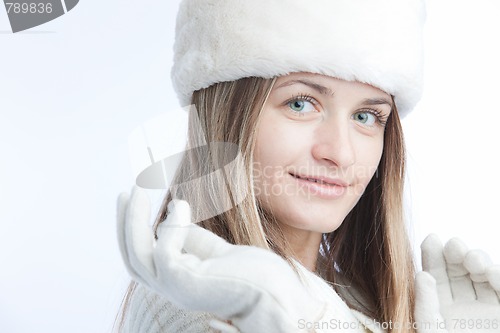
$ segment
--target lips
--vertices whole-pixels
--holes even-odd
[[[293,176],[294,177],[303,180],[305,180],[316,183],[324,185],[336,186],[343,187],[347,187],[348,183],[340,179],[322,176],[321,176],[299,175],[291,173],[289,174]]]
[[[299,188],[308,191],[304,193],[310,194],[316,197],[329,200],[333,199],[335,200],[343,197],[347,192],[349,184],[341,179],[323,176],[317,176],[301,174],[295,174],[289,173],[298,182]]]

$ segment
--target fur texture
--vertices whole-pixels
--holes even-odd
[[[422,42],[423,25],[425,20],[425,9],[423,0],[214,0],[183,0],[178,13],[174,51],[174,65],[171,73],[174,86],[182,105],[189,105],[192,92],[219,82],[230,81],[251,76],[269,78],[296,72],[309,72],[327,75],[346,80],[354,80],[373,85],[394,96],[401,116],[406,116],[420,99],[422,91],[422,67],[423,63]]]

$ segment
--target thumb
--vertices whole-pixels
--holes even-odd
[[[426,272],[420,272],[416,274],[415,283],[415,320],[418,326],[417,333],[443,333],[448,332],[446,329],[446,324],[440,313],[440,307],[436,284],[436,280],[432,276],[432,275]]]
[[[180,255],[183,248],[189,230],[192,226],[191,221],[191,209],[188,203],[182,200],[172,200],[168,205],[168,214],[166,220],[159,224],[158,231],[158,236],[157,247],[162,249],[163,252],[159,252],[156,254],[171,255]],[[165,260],[168,258],[163,258],[160,260]]]

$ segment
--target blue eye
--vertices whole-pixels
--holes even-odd
[[[360,122],[365,125],[372,126],[374,125],[377,120],[377,118],[372,112],[366,111],[361,111],[363,112],[358,112],[354,114],[354,118],[355,120]]]
[[[316,110],[314,106],[313,102],[309,101],[306,97],[300,97],[289,101],[286,103],[292,112],[297,113],[305,113],[312,112]]]
[[[289,104],[291,109],[295,111],[299,112],[303,110],[305,106],[305,102],[303,101],[294,101]]]

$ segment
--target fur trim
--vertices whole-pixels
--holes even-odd
[[[394,96],[401,116],[408,114],[422,96],[422,37],[425,12],[423,0],[194,0],[182,0],[177,18],[176,39],[174,47],[174,65],[171,73],[174,87],[183,106],[189,104],[193,92],[219,82],[230,81],[252,76],[268,78],[296,72],[309,72],[322,74],[346,80],[355,80],[372,85]]]

